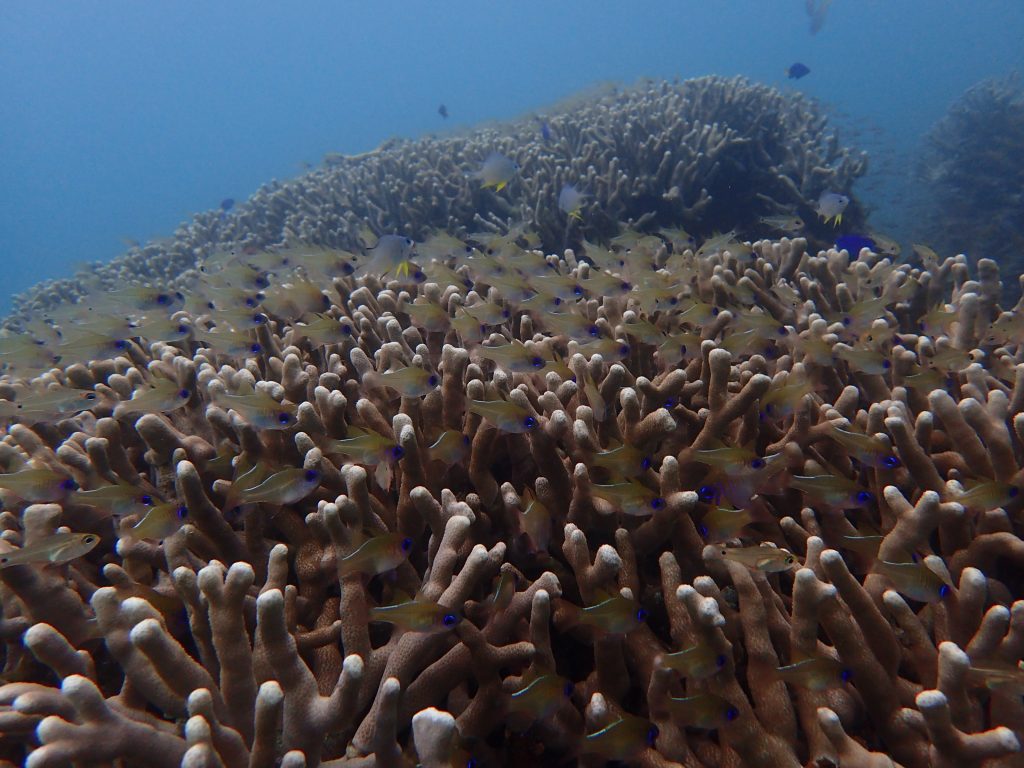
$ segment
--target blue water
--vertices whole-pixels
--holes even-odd
[[[803,0],[668,1],[631,3],[580,1],[460,2],[155,2],[44,0],[0,5],[0,190],[0,257],[6,269],[0,311],[7,311],[10,295],[46,278],[67,275],[84,262],[110,259],[125,250],[124,240],[166,237],[194,211],[215,208],[225,196],[242,200],[270,178],[291,178],[329,152],[360,153],[393,136],[412,137],[484,121],[517,117],[599,81],[737,74],[815,95],[841,112],[839,120],[877,159],[859,194],[877,207],[873,220],[896,231],[908,225],[902,205],[910,159],[923,135],[965,89],[982,78],[1004,75],[1023,62],[1024,4],[1016,0],[940,4],[930,0],[833,0],[823,30],[811,36]],[[787,82],[783,70],[798,59],[812,68],[810,76]],[[436,113],[442,101],[451,113],[447,122]]]

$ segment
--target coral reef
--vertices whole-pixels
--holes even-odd
[[[547,253],[578,246],[582,238],[601,241],[615,233],[618,220],[637,222],[637,228],[684,227],[701,236],[734,227],[754,232],[759,217],[796,212],[812,223],[814,203],[825,189],[850,195],[850,186],[866,169],[866,158],[842,147],[815,102],[738,78],[705,77],[678,83],[650,82],[626,89],[607,89],[557,105],[543,119],[543,135],[535,119],[473,130],[463,135],[390,142],[359,156],[328,155],[323,166],[291,181],[268,183],[228,216],[219,210],[197,215],[168,239],[135,248],[109,264],[99,264],[71,279],[45,283],[14,299],[14,313],[26,318],[90,291],[141,282],[188,287],[198,260],[218,249],[275,246],[289,240],[357,251],[361,230],[368,225],[377,235],[393,232],[420,239],[438,227],[462,235],[478,231],[504,232],[518,222],[537,232]],[[517,159],[521,171],[504,192],[482,189],[473,175],[492,151]],[[586,195],[581,220],[568,222],[555,203],[564,184],[574,184]],[[855,226],[861,218],[855,201],[845,215]]]
[[[985,80],[968,89],[950,108],[948,112],[930,131],[921,163],[920,173],[927,199],[927,213],[924,222],[930,240],[949,250],[967,250],[970,256],[983,256],[997,260],[1006,274],[1018,274],[1024,270],[1024,173],[1018,158],[1024,155],[1024,95],[1017,74],[1005,78]]]
[[[715,242],[693,249],[628,231],[617,248],[545,256],[511,236],[467,243],[433,237],[435,258],[385,278],[345,252],[299,247],[204,262],[203,296],[137,291],[106,297],[118,307],[134,305],[137,325],[127,337],[99,321],[71,311],[56,319],[66,340],[76,322],[107,342],[66,342],[59,367],[39,359],[41,345],[4,340],[3,361],[26,377],[0,382],[8,428],[0,446],[0,595],[4,685],[0,685],[0,757],[12,765],[243,766],[555,765],[726,766],[1014,766],[1024,728],[1021,494],[1024,478],[1024,314],[999,307],[1000,273],[993,261],[949,257],[924,270],[870,253],[808,252],[806,240]],[[200,308],[242,298],[239,286],[266,287],[260,312],[224,309],[204,320]],[[97,537],[73,549],[61,532]]]

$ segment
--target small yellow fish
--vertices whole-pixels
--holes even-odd
[[[510,401],[501,400],[489,401],[467,400],[467,407],[469,411],[482,417],[502,431],[514,433],[521,433],[530,431],[538,427],[539,421],[527,409]]]
[[[790,684],[800,686],[813,691],[821,691],[831,688],[839,687],[851,679],[851,672],[838,660],[828,657],[813,657],[785,666],[778,667],[773,671],[776,677]]]
[[[929,603],[940,601],[951,593],[952,589],[942,578],[923,563],[917,562],[891,562],[877,559],[873,565],[873,570],[889,580],[897,592],[920,602]]]
[[[476,353],[486,359],[493,361],[502,368],[509,372],[516,373],[535,373],[544,368],[547,362],[544,358],[529,349],[521,341],[514,340],[508,344],[493,346],[484,345],[476,348]]]
[[[176,502],[170,501],[151,507],[141,521],[127,530],[127,534],[133,538],[162,540],[169,537],[181,527],[188,516],[187,507]],[[121,533],[125,533],[124,528]]]
[[[591,484],[591,491],[594,496],[608,501],[616,506],[625,514],[632,516],[644,517],[652,514],[665,507],[666,501],[655,492],[635,480],[629,480],[625,482],[610,484]]]
[[[449,466],[461,462],[469,453],[471,442],[469,437],[455,430],[445,430],[427,450],[431,461],[440,461]]]
[[[397,533],[374,536],[366,541],[350,554],[338,562],[338,573],[342,576],[361,573],[371,577],[394,569],[408,558],[413,546],[413,539]]]
[[[415,302],[405,305],[403,309],[409,316],[413,324],[428,331],[437,333],[445,331],[451,322],[448,313],[440,305],[418,298]]]
[[[13,473],[0,474],[0,489],[8,490],[14,495],[23,500],[32,503],[59,502],[78,487],[75,481],[65,475],[46,469],[23,469]]]
[[[728,660],[726,656],[705,644],[699,644],[678,652],[659,655],[659,663],[663,666],[678,672],[685,678],[695,680],[701,680],[711,677],[726,666]]]
[[[459,623],[460,617],[456,612],[432,602],[415,600],[397,604],[370,608],[370,621],[390,623],[405,631],[426,633],[443,632],[450,630]]]
[[[853,370],[870,375],[883,375],[890,371],[892,367],[891,360],[884,354],[872,349],[856,349],[838,342],[833,348],[836,356],[847,362]]]
[[[54,534],[25,547],[0,554],[0,569],[16,565],[38,563],[64,563],[84,555],[96,547],[100,540],[99,535],[88,533],[65,533]]]
[[[669,698],[668,705],[673,717],[680,725],[707,730],[717,729],[727,722],[735,720],[739,715],[739,710],[726,700],[714,694],[704,693],[684,698]]]
[[[529,716],[535,720],[541,720],[551,715],[568,699],[572,696],[574,689],[572,682],[565,678],[554,674],[550,674],[537,677],[522,689],[511,694],[506,709],[511,713],[521,713]]]
[[[400,460],[404,455],[404,449],[393,440],[372,430],[349,426],[348,430],[349,438],[325,440],[321,445],[323,452],[328,455],[340,455],[354,459],[357,463],[374,466],[383,462],[391,463]]]
[[[837,426],[833,426],[830,433],[833,438],[846,449],[849,454],[865,465],[874,466],[887,469],[894,469],[901,466],[900,460],[894,453],[888,442],[875,436],[850,431]]]
[[[289,468],[272,474],[256,486],[242,490],[237,495],[237,503],[242,504],[264,503],[274,505],[287,505],[296,503],[310,494],[320,485],[322,474],[318,469]]]
[[[774,216],[760,217],[759,222],[775,230],[789,234],[794,234],[803,230],[805,226],[804,222],[798,215],[783,215],[779,216]]]
[[[616,594],[595,605],[580,610],[578,614],[578,622],[613,634],[625,634],[639,627],[647,618],[648,612],[635,601],[620,594]]]
[[[313,345],[318,347],[330,344],[339,344],[354,337],[355,331],[352,321],[347,318],[339,320],[324,314],[313,314],[314,319],[308,323],[296,323],[292,326],[293,332],[297,338],[307,339]]]
[[[644,454],[634,446],[627,443],[595,454],[592,460],[594,465],[607,469],[624,478],[632,478],[644,473],[652,467],[651,457]]]
[[[519,512],[520,525],[523,531],[530,539],[536,551],[543,552],[547,550],[551,535],[551,515],[547,507],[537,499],[530,488],[526,488],[522,495],[522,503],[524,508]]]
[[[1020,488],[1013,484],[995,481],[985,481],[973,485],[958,495],[955,500],[966,508],[979,511],[986,511],[1004,507],[1018,497],[1020,493]]]
[[[972,684],[987,688],[988,690],[1009,696],[1024,697],[1024,670],[1019,665],[980,667],[971,666],[967,672],[967,680]]]
[[[107,511],[118,517],[142,511],[154,504],[154,498],[137,487],[125,482],[118,482],[117,484],[99,487],[95,489],[74,491],[68,498],[68,502],[72,504],[79,504]]]
[[[870,506],[874,501],[874,495],[860,486],[854,481],[842,476],[830,474],[824,475],[806,476],[795,475],[790,478],[790,486],[804,492],[811,500],[840,509],[855,509]]]
[[[182,407],[187,404],[192,395],[190,390],[182,387],[175,381],[169,379],[159,378],[152,385],[138,388],[134,391],[130,400],[119,402],[115,409],[115,416],[131,413],[161,413],[170,412]]]
[[[743,528],[753,522],[753,515],[748,509],[731,509],[716,505],[704,515],[697,527],[698,533],[707,541],[711,543],[724,541],[734,538],[739,535]]]
[[[519,170],[519,163],[498,152],[492,152],[484,161],[479,171],[472,176],[479,179],[483,188],[493,187],[496,192],[500,192],[511,180]]]
[[[799,565],[795,556],[787,549],[763,545],[737,548],[723,548],[718,551],[724,559],[743,564],[748,567],[766,572],[779,572],[789,570]]]
[[[250,424],[261,429],[275,430],[288,429],[296,423],[295,406],[280,403],[264,391],[250,391],[238,394],[218,393],[213,396],[214,403],[224,408],[234,410]]]
[[[585,736],[579,748],[580,754],[595,754],[608,761],[616,761],[629,760],[647,748],[653,748],[659,735],[659,729],[647,719],[624,713],[620,718],[599,731]]]
[[[407,366],[390,370],[382,373],[370,372],[363,377],[362,382],[366,387],[373,388],[385,387],[393,390],[403,397],[412,398],[418,398],[430,393],[441,383],[439,376],[416,366]]]

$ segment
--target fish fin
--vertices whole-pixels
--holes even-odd
[[[507,184],[507,182],[500,182],[495,185],[495,192],[500,192]]]

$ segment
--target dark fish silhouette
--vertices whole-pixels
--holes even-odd
[[[235,200],[232,198],[225,198],[220,202],[220,206],[221,210],[225,212],[229,211],[233,208],[235,204]]]
[[[788,67],[786,70],[787,77],[791,79],[799,79],[810,73],[810,68],[800,62],[796,62]]]
[[[438,113],[442,118],[446,119],[450,116],[447,108],[445,104],[441,104],[438,108]]]

